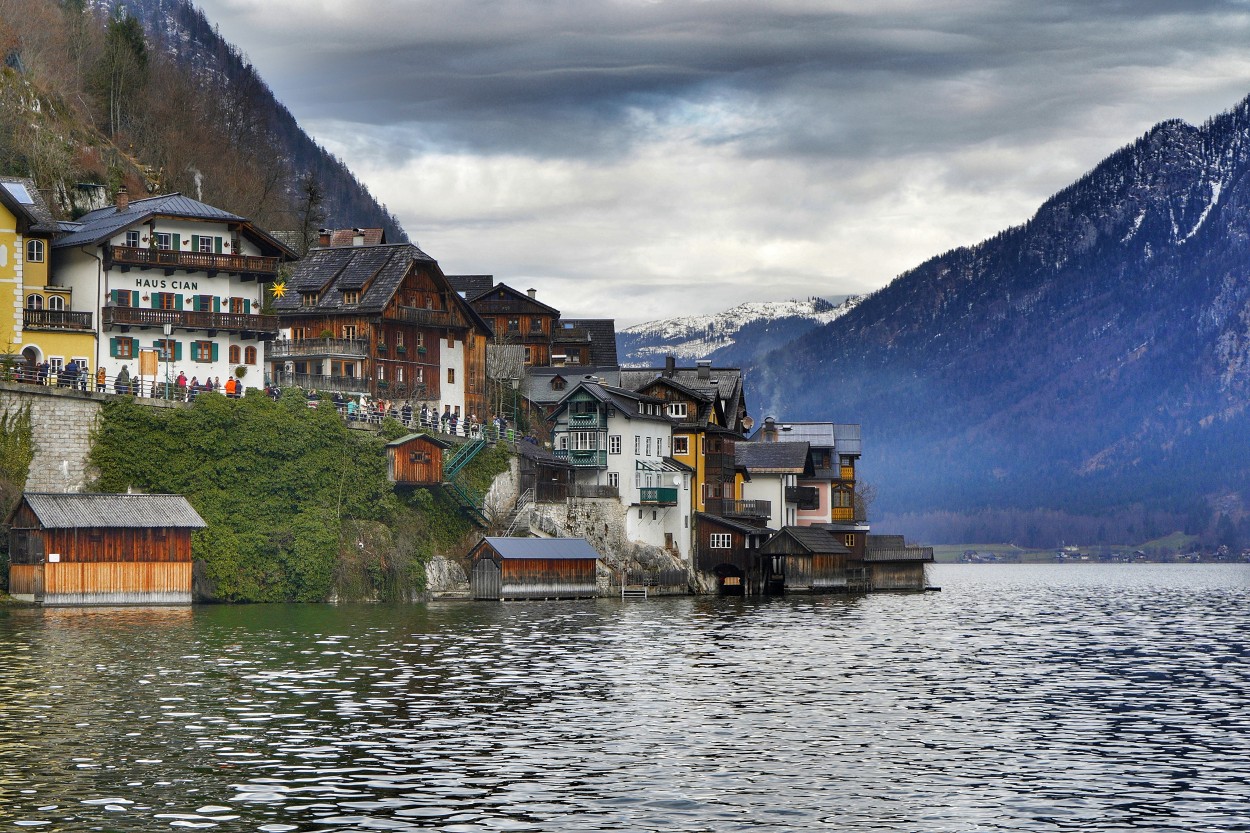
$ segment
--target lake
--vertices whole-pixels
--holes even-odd
[[[438,603],[408,606],[283,606],[0,610],[0,828],[144,831],[186,827],[224,830],[663,831],[1250,831],[1250,565],[936,565],[930,572],[941,593],[763,599],[679,598],[536,603]]]

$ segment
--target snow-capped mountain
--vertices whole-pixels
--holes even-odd
[[[662,364],[665,356],[672,355],[687,363],[700,359],[711,359],[721,364],[734,364],[781,346],[816,328],[840,318],[859,303],[861,296],[842,296],[832,300],[816,297],[799,300],[744,303],[718,314],[683,317],[645,323],[620,331],[616,337],[621,364],[636,366]]]

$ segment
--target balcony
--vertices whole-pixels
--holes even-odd
[[[23,314],[23,328],[29,330],[93,331],[92,319],[94,315],[90,312],[80,312],[60,310],[38,310],[24,309]]]
[[[102,311],[102,324],[126,327],[159,328],[167,324],[175,328],[212,331],[252,332],[262,336],[275,336],[279,329],[277,316],[235,313],[217,313],[129,307],[106,306]]]
[[[370,393],[369,380],[365,378],[302,373],[278,372],[273,374],[274,383],[279,387],[299,387],[306,390],[314,390],[333,393],[358,394]]]
[[[818,490],[814,487],[786,487],[785,494],[786,503],[796,503],[799,510],[810,511],[819,509],[819,495]]]
[[[593,485],[575,484],[570,487],[570,497],[577,498],[619,499],[619,487],[610,485]]]
[[[267,353],[270,360],[280,360],[298,357],[353,357],[360,358],[369,356],[369,342],[365,339],[350,339],[316,338],[314,339],[279,339],[269,346]]]
[[[171,275],[178,270],[193,272],[206,272],[210,278],[220,272],[242,275],[246,278],[271,278],[276,276],[280,260],[275,257],[250,256],[167,250],[141,247],[109,246],[105,248],[104,266],[106,270],[116,266],[124,272],[132,268],[163,269],[166,275]]]
[[[677,504],[678,489],[669,487],[643,487],[639,489],[640,499],[640,503],[644,505],[666,505],[671,506]]]
[[[606,450],[577,450],[557,449],[554,453],[558,458],[566,460],[576,467],[591,468],[607,468]]]
[[[393,321],[399,321],[420,326],[443,327],[455,326],[450,312],[446,310],[432,309],[404,306],[399,306],[386,311],[383,319]]]
[[[772,516],[771,501],[767,500],[738,500],[719,498],[707,498],[705,502],[705,510],[710,514],[726,517],[735,517],[755,519],[766,519]]]

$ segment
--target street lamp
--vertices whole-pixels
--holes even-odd
[[[519,427],[517,408],[518,400],[517,400],[520,378],[515,376],[508,378],[513,391],[513,406],[512,413],[513,419],[512,421],[514,433]]]

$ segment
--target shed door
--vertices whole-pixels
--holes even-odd
[[[471,578],[471,587],[473,599],[483,599],[498,600],[501,596],[501,574],[499,566],[492,560],[488,558],[483,558],[474,566]]]

